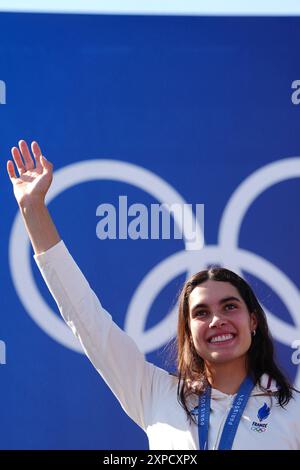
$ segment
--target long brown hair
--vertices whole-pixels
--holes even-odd
[[[231,284],[236,288],[246,304],[249,314],[252,312],[256,315],[257,322],[256,335],[252,338],[252,342],[247,354],[247,361],[248,373],[252,378],[254,382],[259,384],[264,391],[260,383],[261,376],[266,373],[277,382],[278,391],[276,394],[280,406],[284,407],[292,397],[293,388],[288,381],[275,362],[274,357],[274,349],[265,314],[252,289],[247,282],[235,273],[227,269],[218,267],[213,267],[207,270],[204,270],[192,276],[184,285],[179,296],[179,308],[177,338],[177,363],[178,387],[177,392],[178,400],[185,410],[188,416],[192,420],[196,419],[191,413],[187,404],[187,397],[193,393],[202,394],[208,383],[205,372],[204,361],[197,353],[191,339],[189,301],[189,297],[193,289],[197,286],[209,280],[227,282]]]

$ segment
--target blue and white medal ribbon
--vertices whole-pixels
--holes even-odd
[[[233,402],[225,423],[218,448],[218,450],[231,450],[240,420],[249,398],[254,385],[252,380],[247,376],[241,385]],[[208,436],[210,412],[211,388],[209,385],[203,394],[199,397],[198,418],[198,430],[200,450],[208,450]]]

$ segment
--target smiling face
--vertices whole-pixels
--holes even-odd
[[[236,288],[228,282],[209,280],[193,288],[189,298],[190,329],[194,346],[199,356],[208,364],[226,363],[231,362],[246,356],[251,344],[251,332],[256,329],[257,321],[254,313],[249,313],[246,304]]]

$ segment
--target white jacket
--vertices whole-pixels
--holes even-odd
[[[109,313],[104,309],[62,241],[47,251],[34,257],[44,279],[54,298],[65,321],[79,339],[86,354],[117,398],[127,414],[147,433],[150,449],[160,449],[195,450],[199,449],[197,425],[188,421],[185,412],[177,400],[177,378],[146,361],[143,355],[138,349],[134,341],[113,322]],[[273,396],[263,394],[261,388],[255,387],[249,399],[240,422],[233,445],[233,449],[300,449],[300,394],[296,393],[285,409],[279,406]],[[226,417],[234,397],[213,389],[212,393],[209,435],[209,449],[217,448]],[[257,413],[263,408],[270,408],[269,415],[260,421]],[[198,406],[198,396],[192,396],[189,403],[192,408]],[[262,378],[262,384],[266,386],[270,378],[265,374]],[[272,380],[269,388],[276,392],[276,387]],[[260,418],[268,413],[259,413]]]

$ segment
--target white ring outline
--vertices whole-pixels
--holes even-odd
[[[300,177],[300,157],[292,157],[278,161],[273,162],[257,170],[248,177],[239,185],[230,198],[226,206],[220,223],[219,234],[219,246],[223,248],[223,262],[225,266],[230,265],[232,270],[242,276],[242,274],[238,266],[238,260],[235,255],[235,251],[238,246],[240,228],[247,211],[256,198],[263,192],[275,184],[282,182],[288,179]],[[300,302],[297,307],[290,310],[295,326],[287,324],[279,318],[274,316],[266,309],[264,309],[269,318],[271,330],[275,338],[289,346],[295,338],[294,335],[300,336],[300,323],[295,313],[299,308]],[[299,301],[299,291],[291,280],[285,276],[284,283],[286,291],[284,297],[288,300],[285,304],[289,303],[291,298],[295,296],[295,303]],[[282,282],[283,277],[275,289],[275,293],[281,290],[280,282]]]
[[[300,326],[297,316],[293,313],[298,311],[300,303],[300,294],[298,289],[288,277],[272,264],[258,255],[246,251],[238,247],[239,231],[246,212],[251,204],[261,192],[273,185],[284,180],[300,176],[300,157],[291,157],[267,165],[257,170],[243,181],[230,198],[225,208],[219,227],[219,255],[218,262],[239,274],[243,276],[238,267],[241,261],[241,253],[247,253],[248,265],[245,270],[255,274],[258,278],[262,278],[262,273],[268,274],[264,280],[268,284],[273,284],[273,289],[286,305],[294,321],[295,326],[289,325],[264,307],[270,329],[274,338],[290,347],[293,342],[300,336]],[[157,325],[145,331],[146,320],[153,301],[160,290],[172,279],[183,271],[182,267],[185,262],[184,254],[178,252],[157,265],[150,271],[136,290],[127,311],[125,329],[135,340],[141,349],[146,353],[152,351],[154,341],[157,347],[161,347],[176,334],[177,307],[173,308],[171,312]],[[213,246],[205,246],[197,258],[197,262],[212,250]],[[295,380],[296,386],[300,389],[300,369],[298,367]],[[199,261],[199,265],[194,271],[196,272],[204,268]],[[260,272],[254,268],[260,265]],[[159,285],[159,279],[163,279],[163,283]],[[191,253],[192,257],[196,257],[196,253]]]
[[[143,291],[145,285],[149,285],[149,279],[154,279],[156,271],[164,270],[170,274],[166,268],[169,262],[177,264],[179,259],[183,267],[187,265],[187,260],[190,259],[190,263],[194,265],[194,261],[200,264],[199,261],[214,249],[218,251],[218,262],[221,262],[234,271],[239,273],[238,265],[241,259],[240,255],[246,251],[234,246],[238,239],[239,229],[242,222],[242,218],[251,203],[257,196],[257,188],[267,189],[271,185],[289,178],[293,178],[299,176],[295,171],[295,164],[299,164],[300,159],[297,156],[272,163],[258,170],[247,178],[236,190],[233,194],[225,208],[220,224],[219,237],[220,243],[219,247],[205,246],[207,247],[196,255],[197,252],[189,252],[183,251],[173,255],[159,264],[151,271],[147,275],[144,280],[137,289],[128,308],[128,314],[126,318],[126,329],[128,333],[135,338],[141,348],[141,340],[139,338],[137,325],[144,325],[146,320],[146,316],[142,314],[138,323],[134,325],[132,311],[141,313],[132,307],[137,304],[139,293]],[[256,264],[263,265],[259,278],[266,267],[270,275],[268,281],[275,275],[281,285],[285,286],[284,293],[285,298],[287,290],[293,294],[287,298],[292,300],[292,304],[288,299],[289,309],[291,313],[297,309],[299,305],[299,292],[291,281],[273,265],[257,255],[248,252],[249,265],[254,256]],[[295,336],[297,329],[286,324],[281,320],[270,313],[266,311],[269,318],[271,330],[274,329],[275,335],[280,342],[284,342],[290,346],[290,335]],[[162,343],[162,336],[156,325],[143,335],[144,351],[148,349],[151,342],[151,334]],[[174,327],[175,316],[173,311],[161,323],[163,327],[162,330],[168,328],[169,334],[172,335],[171,331]],[[48,314],[51,314],[58,323],[65,328],[74,342],[73,336],[66,326],[62,322],[43,302],[43,306]],[[21,236],[23,231],[23,237],[27,238],[22,224],[18,227],[18,221],[16,217],[16,230]],[[58,171],[57,174],[62,174],[65,170],[80,164],[75,164]],[[26,260],[24,251],[18,259],[18,262]],[[10,245],[10,260],[12,260],[13,252],[13,242]],[[129,165],[143,171],[150,173],[133,165],[113,161],[113,163],[120,163],[124,165]],[[79,165],[89,164],[91,162],[103,163],[103,160],[97,161],[83,162]],[[89,180],[95,180],[94,168]],[[54,190],[49,195],[48,199],[55,197]],[[78,350],[76,340],[75,347],[71,344],[71,349]],[[119,181],[124,182],[124,172],[120,177]],[[82,174],[80,174],[77,183],[82,182]],[[154,297],[152,292],[150,299],[150,307]],[[276,331],[280,331],[284,337],[276,335]],[[227,227],[234,227],[234,230],[227,231]],[[156,286],[152,286],[152,291],[158,290]],[[136,185],[133,180],[128,183]],[[278,294],[278,286],[274,289]],[[249,267],[244,270],[252,271]],[[194,273],[199,269],[193,268]],[[65,346],[70,347],[70,344],[64,344]],[[297,378],[297,383],[299,380],[299,372]],[[174,199],[169,202],[174,204]],[[232,212],[236,217],[231,217]],[[176,269],[180,268],[178,263]],[[162,184],[167,184],[162,180]],[[132,326],[135,326],[135,332]],[[159,178],[155,174],[155,178]],[[233,232],[234,236],[229,232]]]
[[[177,191],[160,177],[146,169],[130,163],[114,160],[102,159],[84,161],[69,165],[55,172],[54,179],[46,199],[47,204],[62,192],[78,184],[98,180],[111,180],[129,184],[145,191],[150,194],[159,201],[168,205],[176,204],[186,204],[186,209],[182,228],[184,244],[187,250],[201,249],[204,243],[204,234],[190,207]],[[36,287],[31,270],[30,244],[19,212],[12,226],[9,248],[9,263],[12,277],[16,291],[26,311],[40,328],[50,336],[64,346],[81,353],[83,352],[81,346],[68,327],[47,305]],[[196,242],[186,241],[185,236],[187,222],[188,231],[192,225],[201,237]],[[181,227],[182,221],[176,211],[173,215],[175,224]],[[193,274],[189,271],[188,275]]]

